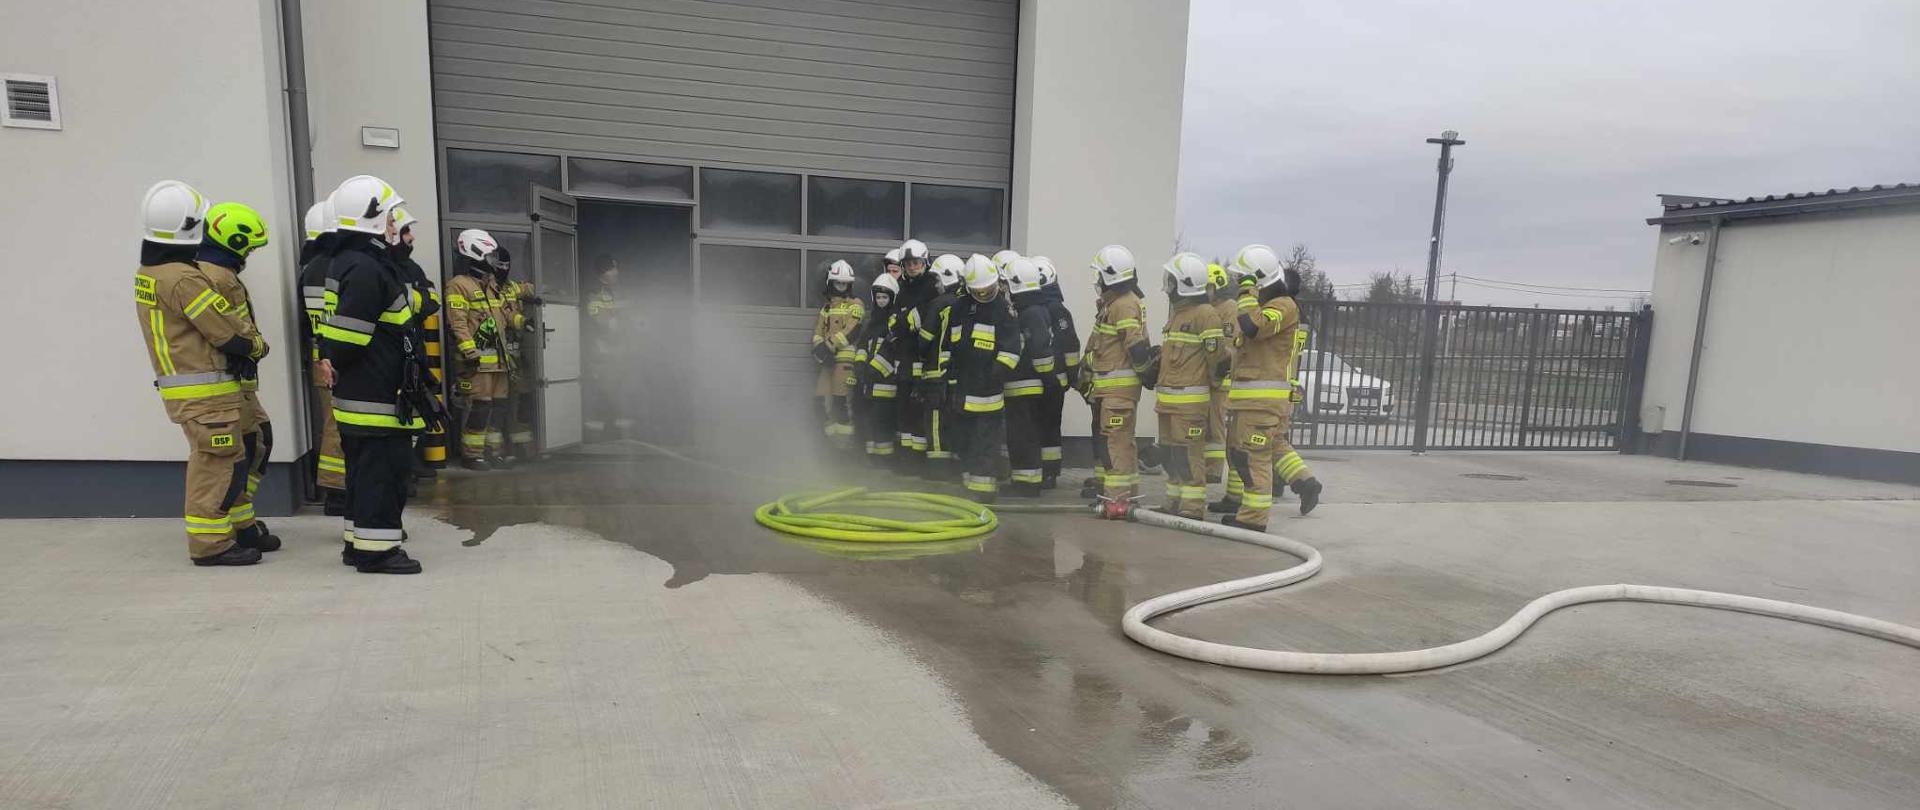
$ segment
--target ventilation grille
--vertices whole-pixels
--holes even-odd
[[[20,74],[3,74],[0,78],[4,80],[5,96],[4,114],[0,114],[0,125],[25,128],[61,129],[56,83],[54,77]]]

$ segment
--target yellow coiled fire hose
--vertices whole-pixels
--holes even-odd
[[[940,542],[984,536],[998,528],[998,518],[989,508],[960,497],[932,493],[895,491],[873,492],[863,487],[853,487],[820,494],[790,495],[757,508],[755,521],[775,531],[822,540],[875,543]],[[937,516],[929,519],[899,519],[875,516],[848,510],[869,510],[887,513],[917,513]]]

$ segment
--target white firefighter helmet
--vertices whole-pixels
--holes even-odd
[[[1182,252],[1171,257],[1162,268],[1166,274],[1166,284],[1169,291],[1179,296],[1205,296],[1209,288],[1209,276],[1206,261],[1198,255],[1188,252]]]
[[[901,248],[895,248],[888,251],[884,254],[884,264],[897,266],[901,264],[903,253]]]
[[[1021,256],[1018,252],[1011,249],[1004,249],[993,254],[991,258],[995,265],[1003,270],[1012,260]]]
[[[951,286],[960,283],[965,267],[965,261],[953,254],[943,254],[932,261],[930,269],[944,286]]]
[[[458,234],[456,241],[456,248],[458,254],[478,264],[489,264],[489,257],[494,255],[498,249],[498,243],[487,231],[479,229],[467,229]]]
[[[855,274],[851,264],[844,260],[836,260],[830,266],[827,273],[827,279],[829,283],[845,283],[850,285],[856,281]]]
[[[1015,257],[1007,263],[1006,268],[1010,292],[1016,294],[1038,291],[1045,285],[1042,270],[1031,260],[1024,257]]]
[[[1236,255],[1231,266],[1231,272],[1237,277],[1243,279],[1251,278],[1257,287],[1264,289],[1276,283],[1284,283],[1284,274],[1278,254],[1269,246],[1262,244],[1253,244],[1242,248]]]
[[[338,230],[385,235],[391,210],[405,201],[386,181],[370,175],[357,175],[342,182],[329,197]]]
[[[917,259],[925,262],[929,257],[928,247],[918,239],[909,239],[900,246],[901,258],[903,262]]]
[[[1114,285],[1135,278],[1136,263],[1133,254],[1122,245],[1109,245],[1100,249],[1090,264],[1090,268],[1097,273],[1099,284],[1104,287]]]
[[[889,295],[891,303],[892,297],[897,297],[899,290],[899,282],[892,274],[882,273],[873,281],[871,288],[874,293],[883,292]]]
[[[143,199],[141,212],[144,240],[157,243],[179,245],[200,245],[204,234],[206,213],[211,205],[206,198],[190,185],[176,180],[165,180],[150,186]]]
[[[394,225],[393,234],[386,239],[390,244],[397,245],[401,244],[403,240],[401,234],[408,228],[419,221],[403,206],[395,206],[392,210],[392,216]]]
[[[975,253],[966,260],[963,276],[965,285],[970,292],[978,293],[998,286],[1000,281],[998,268],[989,257]]]
[[[304,216],[304,223],[306,235],[309,240],[317,238],[322,234],[335,231],[337,227],[327,201],[324,197],[310,206]]]
[[[1044,286],[1052,286],[1058,283],[1057,271],[1050,258],[1043,256],[1031,257],[1031,260],[1039,270],[1042,276]]]

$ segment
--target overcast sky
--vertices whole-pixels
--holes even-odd
[[[1438,150],[1423,139],[1454,128],[1468,144],[1456,149],[1442,271],[1544,285],[1643,290],[1651,284],[1657,192],[1737,197],[1920,180],[1920,0],[1630,0],[1570,4],[1535,0],[1414,1],[1192,0],[1180,177],[1180,229],[1190,250],[1225,257],[1247,242],[1308,243],[1336,283],[1362,282],[1376,269],[1424,274]],[[1593,306],[1625,300],[1531,295],[1482,289],[1461,281],[1458,297],[1470,303]]]

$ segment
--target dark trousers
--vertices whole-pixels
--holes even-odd
[[[999,451],[1005,441],[1005,414],[1004,410],[988,413],[961,413],[955,425],[963,467],[962,482],[969,498],[984,503],[996,501],[998,491],[997,470]]]
[[[1045,425],[1045,395],[1006,397],[1005,436],[1013,491],[1025,494],[1038,494],[1044,477],[1043,448]]]
[[[867,401],[866,414],[866,421],[868,436],[865,447],[869,456],[878,459],[889,460],[895,455],[898,445],[897,398],[874,398]]]
[[[364,553],[376,553],[398,548],[405,537],[401,516],[406,502],[406,487],[411,475],[413,434],[395,431],[389,433],[356,435],[343,432],[341,438],[347,461],[346,482],[347,515],[349,539],[353,550]]]
[[[1062,431],[1063,408],[1066,396],[1066,388],[1048,389],[1039,398],[1036,417],[1038,421],[1042,474],[1045,479],[1053,479],[1059,476],[1063,464]]]

